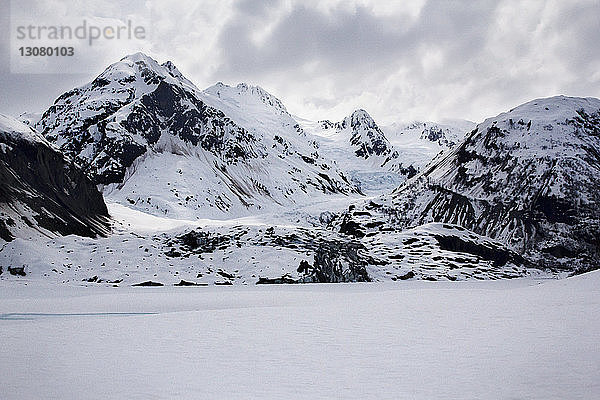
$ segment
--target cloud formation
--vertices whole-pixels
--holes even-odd
[[[283,0],[254,1],[182,0],[176,4],[151,0],[144,4],[152,18],[152,40],[149,52],[160,60],[172,59],[180,70],[201,88],[219,81],[233,84],[244,81],[260,85],[282,99],[290,111],[302,117],[340,119],[356,108],[365,108],[379,121],[422,119],[464,118],[478,121],[534,98],[559,94],[600,97],[600,48],[596,45],[600,34],[600,3],[596,0],[548,1],[484,0],[476,2],[439,0],[403,2],[390,2],[370,0],[343,1]],[[59,87],[64,81],[64,77],[54,77]],[[114,1],[104,0],[100,2],[114,5]],[[43,89],[50,91],[51,82]],[[3,101],[0,111],[7,106]]]

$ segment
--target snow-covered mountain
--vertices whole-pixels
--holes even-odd
[[[30,127],[11,117],[0,115],[0,240],[9,241],[16,237],[37,238],[42,235],[50,236],[74,234],[93,237],[108,233],[108,211],[101,195],[79,167],[66,158],[39,134]]]
[[[146,212],[178,218],[196,218],[201,217],[228,218],[301,204],[324,194],[350,194],[358,191],[333,164],[319,154],[317,143],[309,139],[278,99],[258,87],[241,84],[233,88],[220,83],[201,92],[168,61],[162,65],[142,53],[126,57],[109,67],[92,82],[62,95],[44,114],[36,126],[48,140],[83,165],[108,198]]]
[[[401,186],[392,194],[378,199],[371,208],[395,229],[400,230],[435,221],[456,224],[480,234],[500,241],[532,261],[539,267],[581,270],[598,268],[600,227],[600,110],[600,100],[592,98],[577,98],[558,96],[529,102],[481,123],[463,141],[444,157],[435,161],[425,170]],[[362,221],[355,221],[359,226],[374,220],[364,217]]]
[[[365,159],[370,159],[378,157],[383,159],[380,166],[384,167],[388,163],[394,158],[397,158],[384,134],[369,114],[363,108],[355,111],[336,126],[337,129],[342,136],[347,136],[356,156]]]
[[[436,157],[452,148],[470,131],[475,127],[474,123],[464,120],[449,120],[442,123],[426,122],[395,123],[380,127],[364,109],[358,109],[338,123],[327,120],[313,122],[297,118],[304,130],[318,137],[321,153],[336,161],[337,165],[365,192],[372,194],[389,192],[417,173]]]
[[[365,110],[359,109],[339,122],[335,123],[328,120],[313,122],[301,120],[301,124],[304,129],[317,137],[322,154],[334,160],[339,167],[346,172],[361,189],[366,192],[382,192],[389,191],[396,187],[408,177],[414,175],[417,171],[412,164],[406,162],[390,142],[383,131]]]

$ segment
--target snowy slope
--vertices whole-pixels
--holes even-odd
[[[386,136],[399,154],[400,158],[415,166],[416,169],[421,170],[433,159],[442,152],[446,151],[452,148],[463,139],[466,134],[475,128],[475,124],[470,121],[462,120],[450,120],[439,123],[415,121],[408,123],[394,123],[380,128],[385,132]]]
[[[26,278],[0,273],[0,280],[17,280],[59,282],[130,285],[150,281],[166,285],[174,285],[182,281],[195,284],[241,284],[319,282],[393,281],[418,279],[431,280],[456,280],[513,278],[541,274],[530,270],[526,261],[500,243],[449,224],[432,224],[401,232],[387,231],[385,235],[362,234],[347,221],[342,222],[341,230],[325,211],[312,225],[295,224],[278,216],[215,220],[176,220],[147,214],[112,202],[109,207],[114,223],[111,236],[98,239],[88,239],[75,236],[32,241],[18,239],[6,245],[0,252],[0,265],[23,267]],[[369,226],[384,227],[384,222],[375,216]]]
[[[169,62],[161,65],[149,57],[139,53],[127,57],[109,67],[91,83],[63,94],[44,115],[37,125],[47,138],[84,165],[109,199],[133,206],[142,211],[175,218],[227,218],[281,209],[310,201],[316,196],[357,193],[356,189],[332,163],[320,155],[316,144],[308,138],[279,101],[261,88],[241,84],[235,87],[218,84],[201,92]]]
[[[0,137],[4,140],[10,140],[14,141],[21,140],[33,143],[37,143],[50,146],[50,143],[41,135],[37,133],[34,129],[12,117],[0,114]]]
[[[20,114],[17,119],[21,122],[27,125],[34,126],[35,126],[40,119],[41,119],[42,115],[41,113],[26,112]]]
[[[40,236],[54,236],[58,234],[76,234],[88,236],[108,233],[107,219],[108,213],[101,195],[78,166],[67,159],[35,130],[11,117],[0,115],[0,240],[9,241],[17,237],[36,238]]]

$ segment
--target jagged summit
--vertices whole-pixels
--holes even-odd
[[[395,188],[408,177],[412,176],[417,172],[412,163],[400,156],[396,148],[390,143],[385,134],[365,109],[357,109],[340,121],[322,120],[315,122],[303,120],[303,129],[319,138],[319,151],[336,160],[336,162],[364,192],[370,194],[388,192]]]
[[[378,126],[368,112],[363,109],[357,109],[349,116],[344,119],[341,123],[342,128],[350,127],[353,128],[364,127],[374,129],[378,129]]]
[[[162,67],[169,71],[169,74],[180,81],[185,83],[191,87],[194,87],[193,83],[187,79],[171,61],[166,61],[165,63],[161,64]]]
[[[159,81],[165,80],[170,83],[183,85],[190,89],[197,89],[178,69],[172,61],[167,61],[161,64],[153,58],[141,52],[138,52],[124,57],[119,61],[107,67],[100,77],[110,80],[115,79],[119,81],[138,80],[148,85],[156,84]],[[119,79],[119,74],[123,74],[123,78]]]
[[[354,146],[356,155],[365,159],[374,156],[383,156],[395,158],[390,144],[384,133],[375,122],[371,116],[364,109],[358,109],[349,116],[344,119],[338,126],[341,131],[347,130],[351,133],[350,140],[351,145]]]

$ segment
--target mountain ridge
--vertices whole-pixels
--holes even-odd
[[[380,127],[366,110],[358,108],[338,122],[304,120],[291,115],[281,101],[259,86],[242,83],[230,86],[220,82],[200,91],[169,61],[161,64],[140,52],[115,62],[89,83],[60,96],[36,124],[44,138],[31,127],[34,116],[21,116],[30,126],[6,119],[4,131],[18,130],[21,137],[29,137],[20,153],[43,148],[41,160],[52,158],[44,175],[69,196],[68,180],[77,181],[83,190],[73,205],[51,202],[50,218],[65,212],[73,221],[66,230],[40,219],[38,233],[50,235],[74,233],[91,236],[108,234],[107,214],[101,194],[117,213],[114,233],[103,241],[72,245],[84,253],[93,248],[85,271],[100,271],[112,282],[153,271],[162,279],[204,279],[213,283],[288,283],[423,279],[432,280],[496,279],[583,272],[599,268],[600,216],[600,99],[559,96],[533,100],[475,125],[463,120],[444,125],[424,121]],[[6,149],[15,147],[12,135],[1,133],[0,157],[27,179],[11,179],[11,169],[6,169],[6,192],[25,193],[23,182],[32,181],[22,155],[16,158]],[[132,230],[138,217],[176,228],[142,235]],[[28,217],[45,210],[41,193],[27,210],[13,207],[14,217]],[[22,252],[22,239],[12,242],[0,259],[10,256],[27,263],[30,256]],[[81,211],[81,199],[88,196],[97,207],[89,220]],[[52,262],[67,265],[69,250],[53,252]],[[6,217],[0,228],[3,240],[15,238],[10,228]],[[111,247],[136,254],[117,260]],[[125,269],[104,266],[117,261],[126,263]],[[73,271],[68,275],[81,281],[83,271]],[[82,174],[84,168],[102,194]],[[58,174],[57,169],[67,170],[67,177]],[[190,256],[201,261],[189,265]]]

